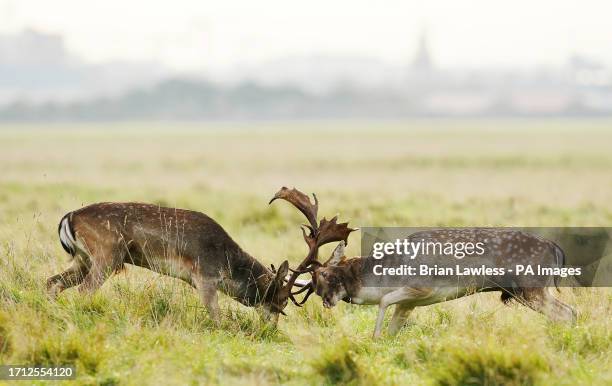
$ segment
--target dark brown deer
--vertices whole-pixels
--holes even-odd
[[[308,291],[300,304],[304,303],[314,291],[322,298],[324,307],[329,308],[334,307],[340,299],[351,304],[378,305],[379,311],[374,332],[375,339],[380,336],[386,309],[391,305],[397,305],[390,326],[390,333],[395,335],[404,324],[407,316],[415,307],[429,305],[454,299],[480,292],[501,291],[504,304],[514,299],[556,321],[576,322],[576,314],[573,308],[557,299],[550,292],[550,287],[533,287],[519,281],[515,287],[498,287],[489,285],[480,287],[412,287],[408,286],[394,287],[377,287],[363,285],[368,273],[365,269],[367,258],[359,257],[347,259],[345,255],[345,239],[339,243],[328,260],[323,264],[316,259],[316,252],[311,254],[298,268],[297,274],[310,272],[313,278],[308,282],[298,282],[303,288],[293,294]],[[434,230],[415,233],[409,237],[416,241],[425,239],[434,242],[462,242],[489,239],[496,255],[505,255],[517,264],[526,264],[536,262],[550,266],[562,264],[565,257],[562,250],[553,242],[516,230],[502,229],[476,229]],[[302,205],[301,210],[310,221],[311,236],[305,238],[312,251],[316,240],[316,220],[316,206]],[[292,202],[307,202],[307,197],[298,192],[293,192]]]
[[[288,262],[284,261],[277,270],[269,269],[242,249],[218,223],[203,213],[140,203],[97,203],[66,214],[59,223],[58,232],[62,246],[73,258],[72,266],[65,271],[49,278],[46,283],[49,294],[54,297],[67,288],[79,285],[78,290],[83,293],[94,293],[112,273],[120,271],[126,263],[150,269],[159,273],[181,279],[196,288],[212,319],[219,322],[218,290],[228,295],[244,305],[259,307],[265,320],[275,323],[290,299],[297,304],[292,293],[295,277],[285,283],[289,267]],[[341,227],[331,224],[318,235],[329,242],[342,239]],[[303,269],[309,261],[308,257],[297,269]],[[287,189],[283,188],[278,195]]]

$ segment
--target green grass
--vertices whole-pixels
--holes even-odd
[[[0,364],[75,364],[79,384],[126,385],[159,384],[162,379],[169,384],[281,384],[564,385],[612,383],[610,357],[612,350],[612,292],[608,289],[562,289],[561,298],[579,310],[578,326],[557,325],[515,303],[504,307],[497,294],[482,294],[415,310],[398,336],[371,340],[376,308],[345,305],[327,311],[315,295],[302,310],[289,305],[276,330],[262,325],[254,311],[222,297],[222,324],[214,326],[193,290],[181,282],[134,267],[111,278],[94,297],[83,297],[71,289],[54,301],[46,299],[44,280],[69,265],[55,233],[61,215],[91,202],[136,200],[199,210],[217,219],[244,248],[265,263],[298,262],[306,252],[298,225],[304,220],[287,205],[266,203],[282,184],[318,194],[321,215],[336,215],[356,226],[379,225],[432,226],[609,226],[612,222],[612,134],[609,121],[450,121],[382,123],[329,123],[253,125],[92,125],[83,130],[75,126],[29,127],[0,127]],[[360,253],[357,235],[349,244],[350,255]]]

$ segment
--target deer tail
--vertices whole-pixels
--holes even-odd
[[[70,212],[61,218],[58,227],[58,232],[61,244],[64,250],[73,257],[75,256],[76,252],[76,240],[72,228],[71,219],[72,221],[72,212]]]
[[[565,265],[566,261],[566,257],[565,253],[561,247],[556,243],[552,241],[550,241],[555,257],[555,262],[558,267],[562,267]],[[553,279],[556,288],[560,293],[559,287],[559,283],[560,277],[556,275],[555,275]]]

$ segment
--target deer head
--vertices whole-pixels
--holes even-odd
[[[320,247],[326,244],[339,241],[342,251],[347,242],[349,234],[357,229],[348,228],[348,223],[337,223],[337,215],[330,220],[324,219],[317,221],[318,211],[318,201],[316,195],[313,194],[314,204],[307,195],[294,188],[290,189],[282,187],[270,201],[270,204],[279,198],[289,202],[299,210],[308,220],[309,223],[301,226],[303,237],[308,247],[308,253],[304,259],[295,270],[291,270],[291,274],[287,281],[286,285],[278,292],[278,301],[290,299],[295,305],[300,306],[304,304],[315,289],[314,282],[317,269],[326,266],[318,261],[318,251]],[[309,283],[302,285],[300,289],[293,293],[293,288],[300,285],[296,285],[296,281],[300,275],[307,273],[313,273],[313,279]],[[307,291],[302,301],[298,302],[294,295]]]
[[[345,253],[345,242],[340,242],[336,247],[327,261],[313,270],[310,285],[316,294],[322,298],[324,308],[330,308],[335,306],[339,300],[345,299],[348,295],[350,289],[360,285],[361,266],[358,264],[353,264],[359,259],[347,259]]]

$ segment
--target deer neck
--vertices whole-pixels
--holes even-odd
[[[342,279],[343,285],[347,293],[347,295],[343,300],[350,302],[351,298],[359,297],[359,294],[362,288],[362,277],[361,279],[363,264],[363,258],[357,257],[346,260],[340,264],[343,268],[343,272]]]
[[[271,288],[275,277],[274,273],[268,269],[256,259],[244,251],[240,251],[240,255],[233,259],[234,261],[229,268],[229,274],[224,277],[223,282],[226,293],[244,305],[249,306],[256,306],[262,303]]]

